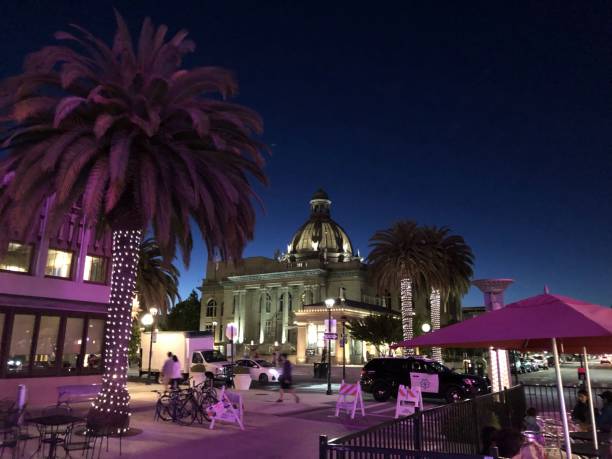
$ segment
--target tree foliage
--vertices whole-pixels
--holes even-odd
[[[200,321],[201,303],[195,290],[192,291],[186,300],[177,303],[169,312],[166,319],[165,328],[172,331],[195,331],[200,329]]]
[[[400,319],[389,315],[371,315],[361,319],[348,321],[346,326],[349,332],[355,339],[370,343],[375,346],[379,355],[381,354],[381,346],[388,345],[402,340],[402,323]]]
[[[176,266],[171,263],[164,262],[157,242],[150,237],[142,242],[140,248],[140,252],[136,282],[136,291],[140,305],[145,310],[155,307],[159,309],[161,313],[165,314],[176,302],[180,297],[178,290],[178,283],[180,274]]]
[[[47,202],[47,235],[56,234],[68,210],[78,202],[88,222],[102,229],[151,229],[167,262],[174,258],[176,246],[180,245],[184,263],[188,264],[192,246],[191,221],[196,223],[206,244],[209,257],[240,258],[245,244],[253,237],[255,214],[250,177],[265,183],[261,142],[255,138],[262,130],[262,121],[254,111],[226,100],[237,94],[238,86],[230,71],[216,67],[182,68],[182,59],[196,48],[183,29],[169,39],[166,25],[155,27],[149,18],[145,19],[136,45],[122,17],[116,13],[117,29],[112,46],[75,24],[71,32],[60,31],[55,34],[58,44],[45,47],[27,56],[21,74],[4,80],[0,86],[0,120],[3,130],[1,147],[9,152],[0,162],[0,249],[4,252],[7,239],[25,239],[43,204]]]

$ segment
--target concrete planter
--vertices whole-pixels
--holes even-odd
[[[234,377],[234,388],[237,390],[249,390],[251,383],[251,376],[248,374],[236,374]]]

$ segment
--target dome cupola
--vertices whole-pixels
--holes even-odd
[[[288,246],[286,257],[289,261],[298,261],[310,259],[321,259],[336,262],[350,261],[354,258],[352,245],[347,233],[330,217],[331,200],[324,190],[320,189],[315,192],[310,201],[310,218],[297,230]]]

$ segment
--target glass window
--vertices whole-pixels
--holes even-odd
[[[55,249],[49,249],[45,271],[45,275],[49,276],[65,278],[70,278],[71,276],[72,258],[73,256],[72,252]]]
[[[84,319],[80,318],[67,318],[66,325],[66,330],[64,338],[64,343],[62,361],[62,367],[65,371],[72,372],[77,369],[80,359],[84,323]]]
[[[209,317],[215,317],[216,315],[216,301],[213,299],[211,299],[207,304],[206,312],[206,316]]]
[[[60,317],[54,316],[41,316],[33,365],[33,370],[44,370],[56,367],[57,349],[57,345],[60,322]]]
[[[35,322],[35,315],[15,314],[7,363],[7,369],[9,373],[18,373],[28,371],[33,334]]]
[[[104,334],[104,328],[105,322],[101,319],[90,319],[88,322],[88,326],[86,342],[86,358],[83,365],[90,369],[97,369],[102,367],[102,349]]]
[[[195,364],[203,364],[204,362],[204,361],[201,354],[199,352],[195,352],[192,357],[192,363]]]
[[[107,269],[107,258],[97,256],[87,255],[85,261],[85,266],[83,278],[85,281],[99,283],[106,283]]]
[[[22,272],[26,273],[30,272],[30,267],[32,256],[32,246],[30,245],[13,242],[10,242],[8,248],[7,254],[0,261],[0,270],[4,270],[16,272]]]

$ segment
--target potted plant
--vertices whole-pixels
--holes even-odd
[[[250,372],[248,368],[239,366],[235,366],[233,370],[234,372],[234,380],[233,378],[234,385],[235,390],[249,390],[251,382]]]

